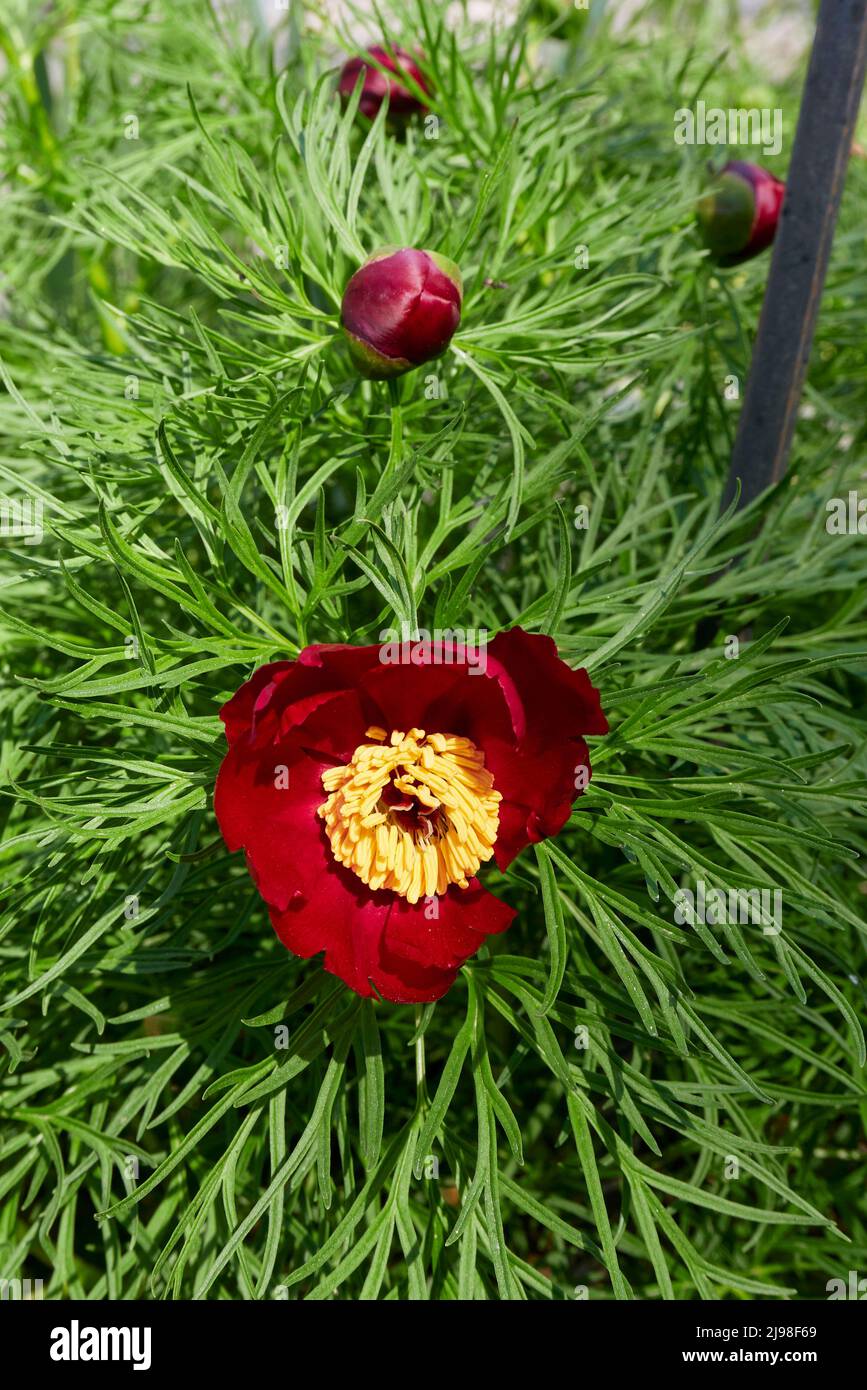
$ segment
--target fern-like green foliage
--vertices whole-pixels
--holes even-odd
[[[42,542],[0,537],[3,912],[0,927],[0,1277],[43,1276],[48,1298],[491,1299],[812,1297],[846,1268],[866,1269],[863,875],[867,540],[827,534],[825,502],[858,487],[865,460],[864,274],[852,271],[867,206],[865,166],[854,160],[789,477],[746,512],[718,515],[737,408],[725,385],[744,384],[768,259],[714,277],[691,228],[704,151],[674,145],[672,113],[700,96],[726,104],[760,82],[713,4],[666,5],[658,39],[612,32],[601,4],[582,16],[535,4],[495,34],[443,20],[444,7],[412,0],[381,15],[386,39],[425,51],[435,120],[398,134],[335,100],[334,67],[359,40],[310,23],[313,6],[292,5],[269,34],[252,7],[193,0],[10,0],[0,24],[5,185],[0,202],[0,491],[43,510]],[[315,641],[369,642],[398,622],[543,631],[599,685],[612,733],[593,743],[593,779],[564,833],[485,881],[519,912],[513,926],[467,965],[443,1001],[419,1010],[364,1000],[278,944],[241,858],[227,856],[212,813],[212,786],[224,749],[219,706],[256,667]],[[337,330],[341,288],[361,259],[383,244],[428,246],[459,261],[467,288],[462,325],[446,357],[388,386],[356,378]],[[697,886],[782,892],[782,926],[677,920],[677,892]],[[794,129],[799,78],[765,91]]]

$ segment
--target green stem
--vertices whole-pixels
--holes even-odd
[[[400,402],[400,388],[396,380],[391,379],[387,382],[390,402],[391,424],[391,433],[389,453],[386,465],[386,472],[391,473],[399,466],[402,460],[403,448],[403,429],[402,410]]]
[[[19,88],[27,108],[43,154],[53,173],[59,173],[62,167],[57,143],[44,106],[34,71],[33,55],[27,47],[19,30],[11,24],[7,26],[0,24],[0,49],[4,53],[11,68],[17,75]]]
[[[416,1038],[415,1049],[417,1098],[419,1107],[426,1105],[426,1065],[424,1033]],[[423,1012],[422,1005],[417,1005],[415,1011],[415,1018],[416,1030],[420,1027]]]

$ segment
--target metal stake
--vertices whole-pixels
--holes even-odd
[[[733,499],[739,478],[742,486],[739,504],[741,509],[784,475],[811,347],[864,80],[867,57],[867,0],[822,0],[790,163],[785,197],[773,250],[768,280],[722,507]]]

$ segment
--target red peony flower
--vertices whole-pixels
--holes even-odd
[[[388,95],[390,116],[404,118],[424,112],[427,108],[403,82],[388,77],[379,69],[383,68],[399,77],[410,78],[422,92],[429,93],[429,88],[414,58],[402,48],[394,47],[391,54],[380,46],[374,46],[367,50],[368,57],[374,59],[374,64],[361,57],[354,57],[348,60],[342,69],[338,83],[338,92],[346,99],[354,92],[360,73],[364,73],[359,109],[369,119],[375,118],[386,95]]]
[[[364,997],[376,993],[394,1002],[431,1001],[442,996],[488,935],[505,930],[515,912],[480,884],[477,870],[492,857],[503,870],[525,846],[559,832],[591,774],[584,735],[608,732],[598,696],[585,671],[572,669],[559,659],[553,640],[515,628],[500,634],[484,648],[451,640],[372,646],[316,645],[304,649],[297,660],[263,666],[221,710],[229,748],[216,781],[215,811],[229,851],[242,849],[280,940],[299,957],[325,952],[324,966]]]
[[[438,253],[411,248],[386,247],[371,256],[351,277],[345,288],[340,315],[352,360],[361,374],[374,380],[398,376],[444,353],[460,322],[463,290],[461,272],[455,263]]]

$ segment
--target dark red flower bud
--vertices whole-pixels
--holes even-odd
[[[361,57],[348,59],[341,72],[337,89],[347,99],[354,92],[360,73],[364,74],[359,110],[371,120],[376,116],[387,93],[390,115],[401,118],[407,118],[427,109],[418,96],[399,80],[386,77],[378,67]],[[400,76],[408,77],[423,91],[429,94],[429,88],[416,62],[411,55],[401,48],[394,47],[391,54],[378,45],[366,51],[383,68]]]
[[[375,254],[350,278],[343,296],[341,316],[353,362],[364,377],[381,379],[400,375],[442,354],[460,323],[463,283],[458,266],[444,256],[425,250],[386,247]]]
[[[719,266],[732,266],[749,259],[763,251],[774,239],[786,185],[760,166],[740,161],[730,161],[723,168],[712,186],[698,202],[697,216],[702,239]]]

